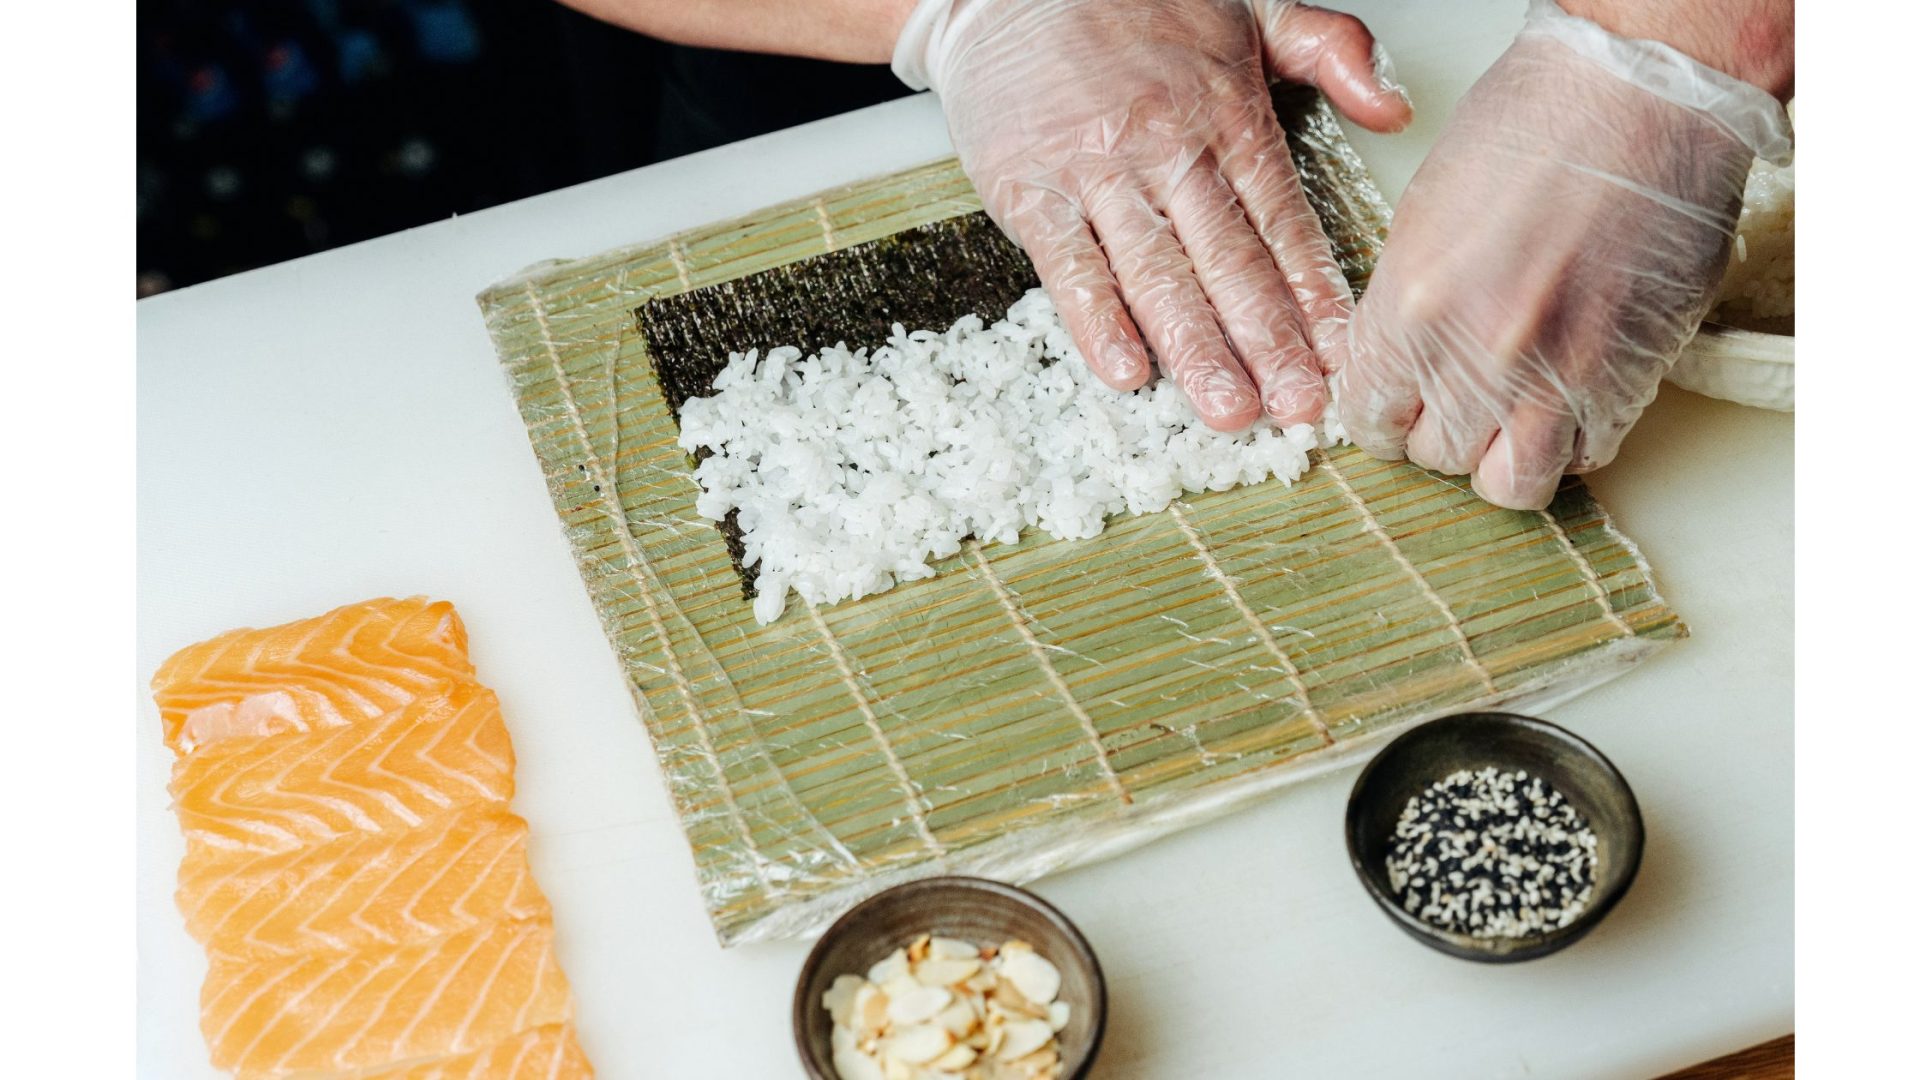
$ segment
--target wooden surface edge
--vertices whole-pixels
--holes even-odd
[[[1795,1040],[1792,1033],[1772,1041],[1668,1075],[1659,1080],[1791,1080],[1794,1075]]]

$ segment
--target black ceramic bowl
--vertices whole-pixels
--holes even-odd
[[[1055,908],[1031,893],[999,882],[971,877],[939,877],[915,881],[885,890],[856,905],[831,926],[816,943],[800,971],[792,1006],[792,1028],[803,1067],[811,1080],[839,1080],[832,1064],[830,1016],[822,1005],[822,996],[840,974],[864,974],[872,965],[924,933],[996,946],[1010,939],[1024,940],[1055,965],[1062,976],[1058,999],[1071,1004],[1070,1022],[1057,1035],[1065,1079],[1083,1080],[1100,1048],[1106,1017],[1106,988],[1097,957],[1075,926]]]
[[[1346,815],[1346,840],[1351,861],[1366,890],[1394,922],[1415,939],[1450,955],[1482,962],[1513,962],[1537,958],[1562,949],[1583,937],[1609,913],[1629,888],[1638,870],[1644,844],[1644,827],[1638,804],[1626,780],[1606,757],[1579,736],[1546,721],[1508,713],[1467,713],[1428,722],[1394,739],[1366,766],[1352,788]],[[1460,769],[1479,769],[1490,765],[1544,777],[1583,815],[1598,841],[1594,890],[1587,909],[1571,924],[1535,936],[1519,938],[1480,938],[1436,928],[1403,909],[1395,899],[1387,878],[1386,861],[1395,825],[1408,800],[1432,783]]]

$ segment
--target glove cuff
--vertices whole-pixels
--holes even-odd
[[[1526,23],[1519,35],[1550,38],[1630,84],[1674,104],[1707,115],[1760,158],[1782,167],[1792,162],[1793,151],[1791,125],[1785,109],[1777,99],[1760,88],[1708,66],[1661,42],[1621,37],[1591,21],[1568,14],[1553,0],[1531,0]]]
[[[933,85],[932,57],[937,47],[947,36],[953,13],[954,0],[918,0],[905,22],[894,46],[891,69],[900,80],[913,90],[925,90]]]

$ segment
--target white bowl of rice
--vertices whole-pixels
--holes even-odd
[[[1749,176],[1732,255],[1715,306],[1668,376],[1669,381],[1688,390],[1752,406],[1791,412],[1794,398],[1794,169],[1756,161]]]

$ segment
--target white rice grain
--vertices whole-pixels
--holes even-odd
[[[952,556],[969,536],[986,543],[1010,543],[1032,527],[1061,539],[1087,539],[1102,533],[1108,515],[1161,512],[1184,491],[1222,490],[1275,478],[1291,483],[1309,467],[1308,451],[1338,438],[1337,424],[1297,425],[1281,430],[1262,420],[1246,433],[1220,434],[1201,425],[1172,379],[1127,394],[1109,389],[1086,368],[1045,292],[1035,288],[990,326],[969,315],[944,332],[895,330],[885,345],[870,352],[837,346],[806,356],[792,346],[734,355],[714,381],[714,395],[685,402],[681,414],[681,447],[711,451],[697,468],[699,514],[717,521],[736,509],[748,568],[756,568],[756,619],[769,624],[783,613],[789,589],[817,605],[873,594],[934,573],[930,563]]]

